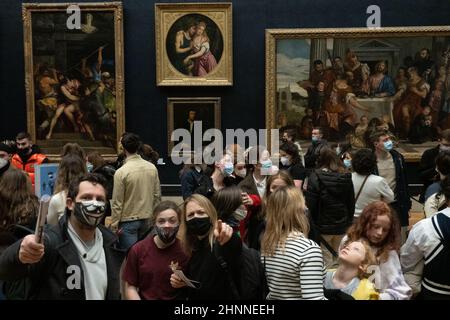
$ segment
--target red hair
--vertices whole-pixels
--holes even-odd
[[[385,215],[389,218],[391,225],[385,239],[380,244],[376,246],[377,248],[376,258],[381,262],[387,261],[389,251],[394,250],[398,252],[400,248],[400,224],[397,216],[394,210],[389,205],[382,201],[375,201],[365,207],[358,219],[349,229],[346,234],[348,238],[345,244],[361,239],[365,239],[370,243],[367,236],[367,233],[371,225],[376,221],[377,217]]]

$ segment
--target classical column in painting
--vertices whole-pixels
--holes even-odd
[[[327,44],[326,39],[322,38],[324,39],[311,39],[310,63],[310,68],[311,72],[314,68],[313,64],[315,60],[321,60],[324,64],[325,67],[328,55],[327,54]]]

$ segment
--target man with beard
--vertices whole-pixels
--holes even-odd
[[[432,70],[434,63],[431,59],[430,53],[429,49],[425,48],[423,48],[417,53],[415,61],[413,65],[417,67],[419,75],[428,83],[430,83],[430,78]]]
[[[32,140],[30,134],[25,132],[20,132],[16,137],[17,153],[12,156],[11,162],[15,167],[24,171],[29,175],[32,184],[34,189],[35,177],[35,166],[44,163],[48,162],[48,158],[44,154],[40,153],[40,150],[38,146],[32,144]]]
[[[106,202],[106,192],[103,178],[95,174],[89,174],[76,181],[72,181],[68,190],[65,215],[60,219],[58,225],[46,226],[43,239],[39,243],[35,235],[28,235],[5,250],[0,257],[0,279],[7,281],[27,281],[30,289],[26,299],[97,300],[120,299],[119,272],[124,255],[121,250],[116,249],[117,237],[104,227],[99,225],[105,212]]]
[[[370,91],[370,95],[377,97],[382,97],[393,96],[395,93],[395,89],[394,84],[391,77],[386,74],[387,70],[385,61],[379,61],[375,67],[375,73],[369,77]]]

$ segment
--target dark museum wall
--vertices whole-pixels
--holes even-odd
[[[159,167],[162,184],[178,184],[177,169],[171,165],[167,155],[167,130],[166,103],[168,97],[220,97],[222,101],[222,128],[263,128],[265,124],[265,65],[265,28],[312,28],[365,27],[368,16],[365,11],[372,3],[381,7],[381,26],[407,26],[450,25],[450,0],[390,0],[386,1],[368,0],[242,0],[228,1],[233,3],[233,63],[234,83],[233,87],[157,87],[155,65],[154,0],[123,0],[124,18],[125,92],[125,113],[126,130],[140,134],[144,141],[152,145],[164,158],[167,165]],[[24,79],[23,38],[21,8],[22,1],[12,0],[1,1],[0,22],[0,95],[1,99],[0,116],[0,138],[13,138],[16,133],[26,129],[26,113]],[[69,2],[67,1],[27,1],[31,2]],[[178,0],[165,2],[195,2]]]

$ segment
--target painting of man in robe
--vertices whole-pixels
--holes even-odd
[[[187,14],[178,19],[170,28],[166,40],[166,49],[171,65],[179,72],[186,76],[199,77],[203,77],[214,71],[222,56],[223,50],[223,37],[219,28],[215,22],[207,16],[200,14]]]
[[[115,41],[114,29],[114,13],[105,11],[81,11],[81,29],[68,29],[66,24],[67,18],[65,11],[59,12],[32,12],[32,28],[33,68],[35,111],[35,123],[37,142],[47,154],[58,154],[61,147],[68,142],[77,142],[88,151],[92,149],[104,154],[115,153],[116,137]]]
[[[450,128],[450,37],[417,36],[419,37],[363,38],[281,39],[277,41],[276,64],[276,109],[275,119],[277,127],[281,129],[295,129],[302,140],[310,140],[312,127],[321,127],[330,141],[348,141],[355,147],[365,147],[367,143],[367,131],[376,128],[384,128],[389,130],[401,140],[415,144],[436,140],[440,131]]]

